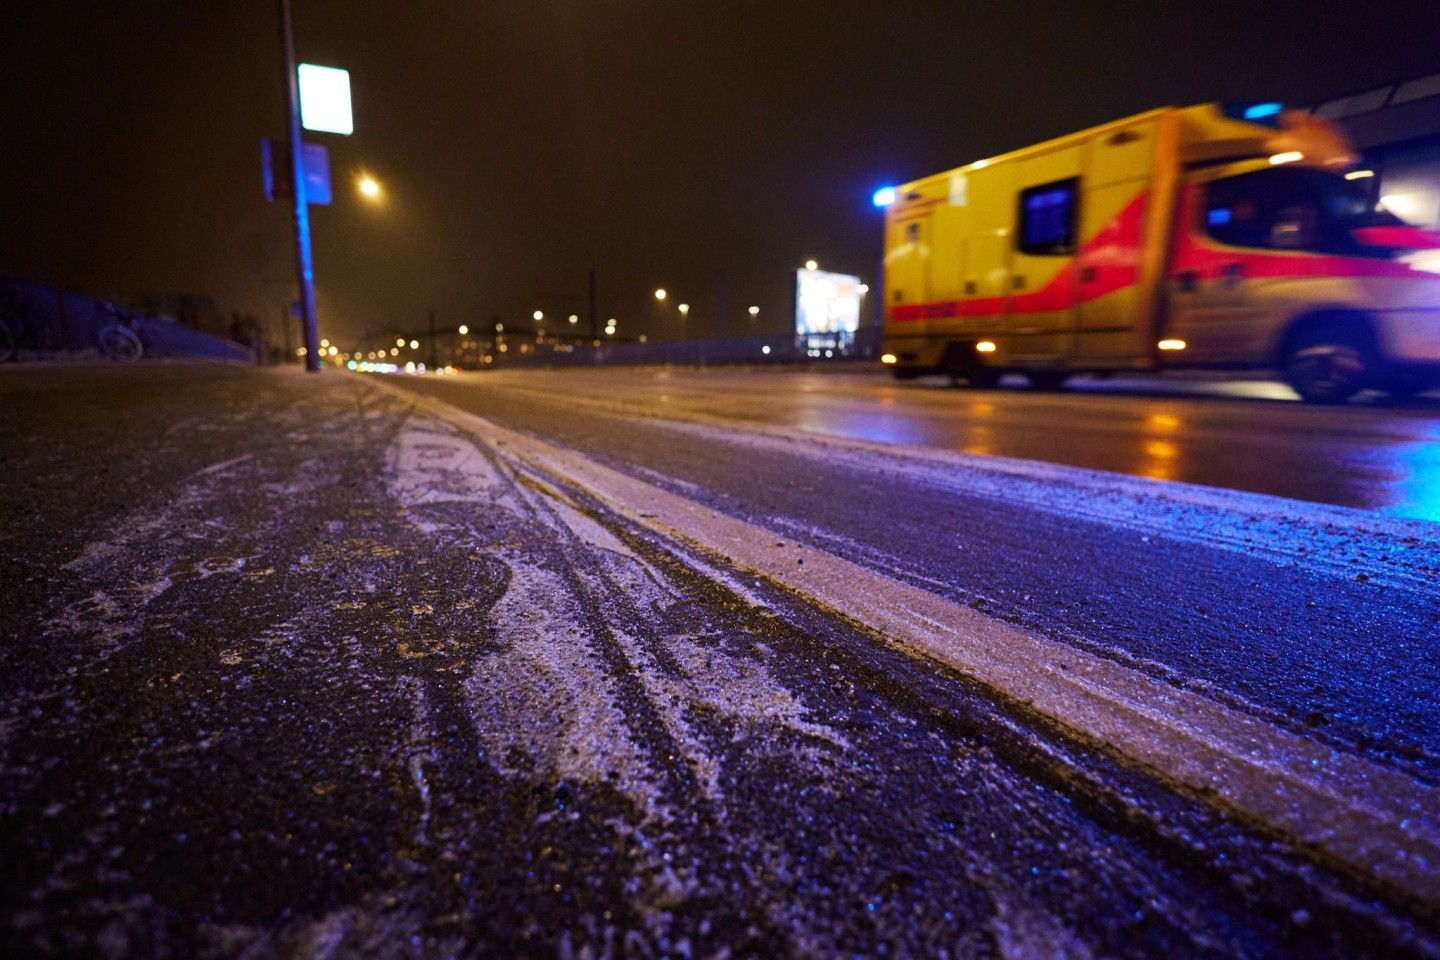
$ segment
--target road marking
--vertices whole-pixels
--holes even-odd
[[[1440,793],[1400,773],[1277,728],[1265,722],[1071,646],[1052,641],[816,549],[789,541],[778,544],[774,533],[605,466],[578,453],[509,430],[435,400],[405,392],[405,399],[482,441],[505,460],[585,490],[627,520],[725,559],[730,565],[768,579],[896,643],[952,667],[1006,697],[1045,715],[1083,738],[1123,756],[1233,812],[1287,835],[1295,842],[1413,898],[1440,904]]]

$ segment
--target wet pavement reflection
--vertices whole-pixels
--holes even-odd
[[[661,415],[768,423],[874,442],[931,447],[978,455],[1020,458],[1365,509],[1395,516],[1440,520],[1440,398],[1433,396],[1392,403],[1377,397],[1337,408],[1300,404],[1286,386],[1267,380],[1172,380],[1157,378],[1117,378],[1106,381],[1077,380],[1065,391],[1036,392],[1009,377],[998,390],[957,390],[938,378],[898,384],[885,375],[741,370],[671,371],[516,371],[490,375],[535,388],[555,377],[552,390],[597,395]]]

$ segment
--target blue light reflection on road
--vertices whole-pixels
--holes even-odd
[[[1440,521],[1440,425],[1430,427],[1429,435],[1422,441],[1404,444],[1394,451],[1398,478],[1396,486],[1398,502],[1381,510],[1385,514]]]
[[[800,426],[804,429],[822,433],[832,433],[847,437],[884,443],[906,445],[924,445],[930,438],[925,425],[903,415],[881,413],[877,414],[854,411],[845,411],[835,416],[813,416],[801,419]]]

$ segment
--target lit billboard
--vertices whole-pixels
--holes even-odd
[[[302,63],[297,66],[302,126],[307,130],[352,135],[354,130],[349,71],[339,68]]]
[[[860,278],[855,276],[801,268],[796,274],[796,333],[807,345],[845,347],[853,343],[858,330],[861,305]]]

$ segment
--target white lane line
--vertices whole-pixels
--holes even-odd
[[[486,443],[499,455],[582,488],[631,521],[723,557],[730,564],[773,581],[912,650],[935,659],[1050,718],[1084,738],[1116,752],[1238,814],[1261,823],[1373,879],[1421,900],[1440,903],[1440,793],[1402,774],[1279,729],[1189,691],[1177,689],[1131,669],[990,618],[948,600],[815,549],[786,541],[778,546],[775,534],[604,466],[577,453],[511,431],[441,403],[407,394],[407,398]]]

